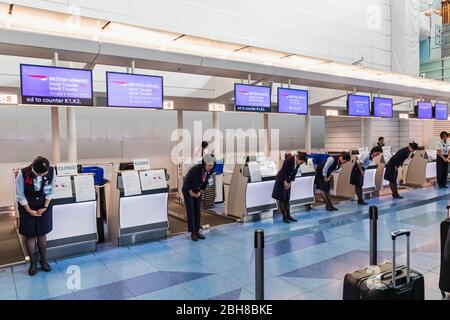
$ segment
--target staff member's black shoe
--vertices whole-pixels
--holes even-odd
[[[338,211],[339,209],[333,206],[331,206],[331,209],[334,211]]]
[[[288,216],[289,217],[287,219],[291,222],[297,222],[297,219],[293,218],[292,216]]]
[[[51,267],[48,263],[47,261],[40,261],[40,264],[43,271],[48,272],[52,271]]]
[[[358,200],[358,204],[361,205],[368,205],[368,203],[363,200]]]
[[[198,241],[199,240],[196,234],[194,233],[192,233],[191,236],[191,240],[194,241]]]
[[[332,207],[328,206],[326,206],[326,210],[329,211],[334,211],[334,209]]]
[[[393,198],[398,199],[403,199],[404,197],[399,195],[398,193],[397,195],[393,195]]]
[[[197,238],[202,240],[206,239],[202,234],[198,233],[196,234]]]
[[[30,266],[28,270],[28,274],[31,276],[33,276],[37,274],[37,264],[35,263],[30,263]]]

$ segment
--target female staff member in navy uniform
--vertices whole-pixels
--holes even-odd
[[[404,197],[399,195],[397,186],[398,172],[399,167],[404,163],[404,161],[408,159],[412,153],[418,150],[418,143],[412,142],[408,146],[401,149],[390,159],[386,165],[385,169],[384,179],[388,181],[391,189],[393,198],[399,199]]]
[[[448,140],[448,134],[445,130],[439,134],[441,139],[437,144],[436,148],[437,150],[436,168],[437,174],[437,180],[439,188],[447,188],[448,169],[448,165],[449,157],[448,157],[450,149],[450,144]]]
[[[188,230],[191,234],[191,239],[194,241],[198,241],[198,239],[206,239],[200,232],[200,220],[201,216],[200,212],[201,204],[201,197],[202,193],[206,188],[215,166],[215,156],[208,154],[204,156],[201,164],[196,165],[190,169],[184,180],[182,188],[187,214],[188,226]]]
[[[291,185],[295,178],[298,172],[299,166],[307,162],[307,154],[303,152],[299,152],[294,156],[289,154],[286,158],[281,169],[277,174],[273,191],[272,198],[277,199],[278,207],[283,216],[283,222],[288,223],[298,221],[290,215],[290,203]]]
[[[52,229],[52,208],[51,201],[53,193],[55,189],[55,176],[53,167],[50,167],[49,162],[46,158],[41,157],[37,157],[30,166],[22,169],[19,173],[16,180],[16,190],[20,220],[19,221],[19,233],[26,238],[26,246],[28,254],[30,258],[30,266],[28,272],[31,277],[37,273],[36,250],[36,241],[39,249],[41,268],[46,272],[50,272],[51,268],[46,259],[46,236]]]
[[[362,188],[364,184],[364,175],[365,171],[375,157],[376,157],[382,153],[382,150],[380,146],[376,146],[371,149],[370,153],[363,153],[356,161],[351,173],[350,183],[355,186],[355,192],[358,198],[358,204],[363,205],[367,205],[363,198],[363,190]]]
[[[332,203],[330,196],[330,188],[331,190],[330,178],[332,173],[337,170],[344,164],[351,160],[350,152],[343,152],[339,155],[331,156],[327,158],[327,160],[319,164],[316,168],[315,182],[316,188],[320,190],[321,196],[326,205],[326,210],[331,211],[338,210]]]

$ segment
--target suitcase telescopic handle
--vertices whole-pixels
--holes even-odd
[[[398,237],[405,236],[407,237],[407,284],[411,283],[410,282],[410,238],[411,230],[402,229],[398,230],[391,233],[391,237],[393,241],[393,250],[392,271],[392,281],[394,288],[397,288],[396,281],[396,241]]]
[[[447,216],[450,220],[450,205],[448,205],[447,208]]]

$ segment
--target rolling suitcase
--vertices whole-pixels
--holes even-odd
[[[410,230],[399,230],[391,233],[393,244],[393,258],[392,263],[388,263],[379,267],[379,271],[356,283],[354,290],[357,294],[354,295],[354,299],[359,300],[424,300],[424,279],[423,275],[416,271],[410,269]],[[396,267],[396,239],[401,236],[407,236],[407,266]],[[390,265],[391,271],[382,270]],[[344,285],[345,287],[345,278]]]
[[[440,228],[441,250],[441,263],[440,268],[439,287],[444,298],[446,297],[446,293],[450,293],[450,231],[450,206],[447,207],[448,218],[441,222]]]

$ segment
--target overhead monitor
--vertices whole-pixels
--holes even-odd
[[[155,76],[123,73],[111,72],[106,72],[107,90],[107,106],[112,107],[121,107],[140,108],[159,109],[163,109],[163,78],[159,76]]]
[[[416,110],[416,115],[418,119],[432,119],[433,117],[432,103],[430,102],[424,102],[420,101],[417,103]]]
[[[437,103],[435,104],[434,113],[434,118],[437,120],[448,120],[448,104],[441,103]]]
[[[373,98],[373,115],[376,117],[388,118],[392,118],[393,116],[393,100],[390,98],[386,98],[377,97]]]
[[[260,86],[240,84],[235,83],[235,105],[236,111],[259,112],[271,112],[271,87],[267,86]]]
[[[22,104],[49,105],[93,106],[92,70],[66,68],[36,65],[20,64],[20,71]]]
[[[347,105],[348,115],[351,116],[370,116],[370,97],[368,96],[354,95],[348,95]]]
[[[308,114],[308,91],[295,89],[282,88],[278,87],[278,113],[302,114],[304,115]]]

